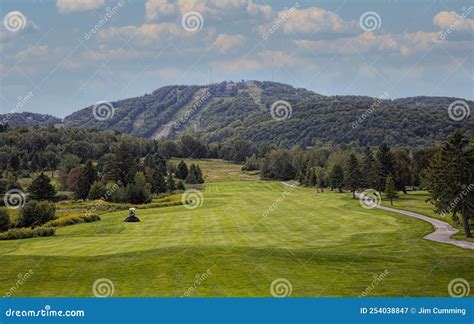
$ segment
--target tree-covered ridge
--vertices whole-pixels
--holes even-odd
[[[175,85],[163,87],[142,96],[112,102],[114,113],[112,117],[102,121],[93,117],[93,105],[78,111],[64,118],[64,125],[68,128],[76,127],[92,129],[115,130],[123,133],[146,138],[163,139],[175,139],[187,132],[193,133],[206,143],[223,143],[238,140],[248,140],[257,146],[271,144],[288,148],[296,144],[306,147],[320,142],[334,144],[347,144],[362,147],[379,145],[383,142],[393,146],[424,147],[438,144],[457,128],[463,128],[471,135],[474,128],[474,121],[472,117],[457,121],[450,119],[448,113],[449,104],[461,99],[444,97],[417,97],[388,100],[363,96],[323,96],[307,90],[276,82],[242,81],[196,86]],[[270,111],[271,105],[277,100],[285,100],[291,104],[292,112],[290,119],[278,121],[272,118]],[[474,107],[474,101],[464,100],[470,107]]]
[[[7,124],[12,127],[21,126],[42,126],[47,127],[56,125],[62,123],[61,119],[50,115],[33,113],[27,112],[20,113],[14,113],[0,114],[0,128],[2,124]]]

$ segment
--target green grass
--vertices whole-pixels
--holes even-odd
[[[358,296],[386,269],[389,274],[371,291],[370,296],[448,296],[447,286],[453,278],[463,278],[471,282],[474,280],[474,252],[449,245],[423,240],[423,236],[432,230],[430,224],[406,216],[375,209],[371,210],[363,209],[350,195],[327,191],[318,194],[312,189],[304,188],[290,189],[276,182],[262,182],[253,174],[241,173],[241,166],[217,160],[200,160],[199,163],[209,182],[203,192],[204,202],[201,208],[189,210],[182,206],[153,208],[137,207],[141,223],[123,223],[127,210],[101,214],[101,221],[58,228],[56,236],[13,241],[0,241],[0,297],[15,286],[19,275],[32,269],[33,275],[14,292],[14,296],[92,296],[92,285],[98,278],[107,278],[113,281],[115,288],[114,296],[182,296],[194,283],[198,274],[211,273],[193,292],[192,296],[271,296],[270,283],[277,278],[286,278],[291,282],[293,289],[292,296]],[[411,210],[439,218],[424,201],[427,193],[410,193],[395,200],[395,208]],[[57,209],[59,214],[77,213],[91,207],[94,202],[62,202]],[[169,199],[176,200],[180,197],[155,199],[154,203]]]
[[[186,163],[189,169],[190,164],[194,163],[199,165],[202,171],[204,178],[207,183],[212,182],[237,181],[241,180],[243,181],[247,181],[251,180],[258,181],[260,178],[256,172],[242,172],[241,169],[243,165],[236,164],[216,159],[203,159],[199,160],[183,159],[178,159],[176,158],[171,160],[176,165],[182,160]]]
[[[464,229],[462,225],[455,225],[450,215],[448,216],[443,216],[434,212],[433,206],[431,203],[427,203],[426,201],[428,197],[428,192],[424,191],[418,191],[416,192],[407,192],[407,194],[399,193],[399,196],[393,200],[393,207],[390,203],[390,201],[382,196],[382,205],[399,209],[407,210],[419,213],[430,217],[435,218],[448,223],[459,230],[458,234],[453,235],[452,238],[474,242],[474,238],[465,238],[464,233]],[[458,214],[460,220],[460,215]]]
[[[206,184],[203,207],[192,210],[179,206],[137,210],[142,223],[123,223],[127,210],[101,215],[102,221],[59,228],[55,237],[0,242],[0,295],[5,294],[15,284],[19,274],[33,270],[33,275],[15,291],[14,296],[92,296],[92,285],[98,278],[107,278],[113,281],[115,288],[114,296],[182,296],[189,287],[193,286],[196,276],[209,270],[211,275],[194,290],[192,296],[270,296],[270,283],[277,278],[287,278],[293,286],[292,296],[359,296],[373,281],[375,276],[386,269],[390,272],[371,292],[370,296],[448,296],[448,283],[456,277],[474,282],[474,252],[449,245],[423,240],[423,236],[431,231],[431,225],[416,219],[380,210],[365,210],[350,195],[327,192],[318,195],[313,189],[301,188],[291,190],[276,182],[224,181]],[[274,209],[265,217],[264,212],[280,198]],[[286,189],[291,194],[283,195]]]

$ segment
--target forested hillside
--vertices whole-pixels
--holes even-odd
[[[316,143],[335,144],[347,144],[362,147],[379,145],[383,142],[395,146],[424,147],[438,144],[457,128],[464,128],[468,134],[473,134],[474,120],[468,117],[460,121],[449,119],[448,108],[451,103],[460,99],[444,97],[417,97],[388,100],[363,96],[323,96],[307,90],[276,82],[243,81],[241,82],[226,82],[202,86],[166,86],[139,97],[120,100],[98,108],[99,112],[103,114],[98,118],[94,114],[94,106],[87,107],[68,116],[63,121],[65,127],[70,128],[78,127],[92,129],[113,130],[140,137],[156,139],[175,139],[187,132],[207,143],[225,143],[237,140],[247,140],[258,146],[262,144],[289,148],[295,144],[299,144],[304,147],[312,146]],[[40,125],[48,125],[63,122],[50,117],[41,119],[27,114],[19,120],[23,114],[16,114],[9,124],[29,126],[36,121]],[[285,111],[289,118],[277,120],[271,116],[271,105],[279,100],[287,101],[292,107]],[[471,108],[474,102],[465,100]]]
[[[304,89],[298,89],[288,85],[272,82],[247,81],[247,82],[226,82],[204,86],[166,86],[144,96],[113,102],[115,108],[113,117],[104,121],[94,119],[91,106],[66,117],[65,122],[66,127],[87,127],[118,130],[125,133],[156,139],[172,139],[177,137],[180,132],[187,131],[193,132],[207,143],[227,142],[237,139],[249,140],[256,144],[274,144],[284,147],[290,147],[295,144],[306,146],[314,145],[315,141],[352,144],[360,146],[368,146],[380,145],[383,141],[390,145],[405,145],[413,147],[427,146],[441,141],[456,128],[474,129],[474,121],[469,118],[461,122],[456,122],[448,118],[447,107],[457,98],[433,97],[421,97],[392,100],[381,100],[376,98],[357,96],[323,96]],[[292,113],[290,118],[279,121],[273,119],[270,113],[270,107],[276,100],[285,100],[292,105]],[[365,114],[367,118],[360,119]]]

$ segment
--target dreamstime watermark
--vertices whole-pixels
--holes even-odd
[[[469,295],[470,291],[470,285],[468,281],[462,278],[455,278],[449,283],[448,288],[448,292],[451,297],[465,297]]]
[[[285,7],[281,14],[279,14],[277,18],[273,21],[271,27],[269,28],[264,32],[263,31],[262,37],[264,40],[268,40],[271,34],[275,33],[279,28],[287,19],[291,17],[291,16],[300,6],[298,2],[297,2],[290,8]]]
[[[291,192],[295,190],[297,186],[295,185],[290,185],[286,183],[284,183],[287,187],[287,189],[282,193],[280,197],[279,197],[269,206],[263,211],[262,216],[265,217],[266,217],[275,210],[278,206],[280,204],[291,194]]]
[[[290,103],[284,100],[278,100],[273,103],[270,108],[270,112],[271,116],[274,120],[279,121],[285,120],[291,118],[292,114],[292,107]]]
[[[106,14],[97,22],[98,23],[86,33],[84,34],[84,38],[85,40],[89,40],[92,36],[99,32],[109,21],[112,17],[114,17],[117,13],[123,6],[122,2],[118,2],[115,6],[111,8],[109,7],[106,8]]]
[[[103,298],[113,296],[115,289],[115,287],[113,283],[110,279],[106,278],[99,278],[94,282],[92,287],[92,291],[95,297]]]
[[[197,274],[194,282],[193,285],[188,288],[181,297],[187,297],[191,296],[196,289],[206,280],[207,280],[212,273],[211,273],[210,269],[206,269],[208,270],[202,274]]]
[[[12,11],[7,14],[4,18],[3,22],[5,27],[8,31],[15,32],[22,30],[25,28],[27,21],[25,16],[19,11]]]
[[[382,24],[382,21],[380,16],[377,12],[371,11],[367,11],[361,15],[359,21],[359,25],[362,30],[366,32],[372,32],[381,28]]]
[[[5,297],[11,297],[22,285],[28,281],[33,274],[34,273],[32,269],[30,269],[24,274],[19,273],[17,277],[19,277],[18,278],[14,286],[13,286],[2,296]]]
[[[204,202],[204,198],[202,194],[199,190],[194,189],[190,189],[188,190],[187,190],[182,194],[181,199],[183,205],[186,209],[190,209],[190,210],[198,208],[202,206]]]
[[[270,287],[270,291],[273,297],[280,298],[282,298],[290,296],[292,292],[293,287],[290,281],[284,278],[277,278],[271,283]]]
[[[454,210],[458,203],[464,199],[468,194],[470,192],[474,189],[474,184],[470,184],[449,204],[449,206],[440,213],[442,217],[445,217]]]
[[[439,32],[439,38],[442,40],[446,40],[449,34],[450,34],[459,28],[459,26],[465,22],[467,17],[472,14],[474,10],[474,6],[469,6],[468,8],[464,7],[462,7],[462,13],[457,17],[459,18],[455,19],[453,23],[451,23],[449,27],[444,30]]]
[[[85,310],[69,310],[71,309],[63,310],[53,310],[50,305],[45,305],[43,309],[35,309],[17,310],[10,308],[5,311],[5,316],[8,317],[13,317],[13,318],[17,317],[21,318],[40,317],[85,317]]]
[[[372,283],[357,297],[365,297],[369,295],[375,288],[378,284],[384,280],[389,274],[389,273],[388,269],[385,269],[382,273],[378,274],[374,274]]]
[[[193,11],[191,11],[186,13],[182,16],[181,23],[182,27],[187,31],[190,32],[194,32],[202,29],[204,24],[204,20],[202,16],[199,12]]]
[[[367,189],[362,192],[358,194],[359,202],[362,207],[368,209],[372,209],[379,206],[382,202],[381,195],[379,192],[373,189]]]
[[[358,119],[354,122],[351,124],[352,129],[356,129],[361,124],[375,111],[375,109],[379,107],[383,100],[387,99],[389,94],[385,91],[380,97],[376,98],[375,99],[371,106],[360,116],[359,115]]]
[[[104,121],[110,119],[114,116],[115,110],[114,106],[111,102],[103,101],[99,101],[93,106],[92,111],[94,118],[99,121]]]
[[[210,91],[206,90],[202,96],[195,102],[193,104],[191,108],[187,110],[185,114],[177,121],[173,124],[173,128],[177,129],[181,128],[182,125],[188,121],[201,106],[207,102],[207,101],[211,96],[212,95]]]
[[[468,118],[470,115],[470,108],[468,104],[463,100],[459,100],[452,102],[448,107],[448,115],[451,120],[456,121],[461,121]]]
[[[17,189],[12,189],[10,190],[9,190],[5,193],[3,198],[4,204],[7,208],[14,209],[22,208],[25,205],[26,201],[26,196],[21,190]]]
[[[107,189],[104,195],[100,197],[94,205],[87,209],[85,215],[91,215],[95,213],[103,203],[113,195],[119,188],[123,186],[122,180],[118,180],[118,181],[108,188]]]
[[[9,113],[5,114],[0,124],[4,125],[8,123],[8,121],[12,119],[14,114],[23,109],[27,102],[28,102],[33,98],[34,94],[31,90],[24,96],[18,96],[17,98],[17,102],[15,106]]]

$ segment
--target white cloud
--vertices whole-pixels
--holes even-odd
[[[168,1],[166,0],[148,0],[145,5],[146,19],[149,19],[148,20],[161,18],[161,17],[170,15],[176,12],[177,8],[176,4],[168,3]]]
[[[464,12],[460,15],[453,11],[444,11],[439,13],[433,17],[433,23],[439,27],[443,29],[448,29],[462,31],[470,31],[474,30],[474,20],[467,18],[469,13]]]
[[[112,41],[117,40],[121,41],[131,39],[133,36],[133,43],[141,45],[148,45],[162,41],[170,40],[174,37],[181,37],[190,36],[191,34],[186,32],[182,27],[171,23],[162,23],[160,24],[145,24],[138,27],[136,26],[132,26],[116,27],[105,29],[99,33],[99,39],[107,41]]]
[[[245,43],[246,39],[247,38],[242,35],[234,35],[220,34],[217,38],[214,44],[214,45],[217,49],[223,53],[227,52],[231,49],[238,47]]]
[[[406,57],[414,52],[428,49],[439,41],[438,33],[432,32],[433,33],[419,31],[414,33],[405,33],[401,35],[389,34],[378,35],[368,32],[363,33],[356,36],[342,38],[330,40],[297,40],[293,41],[299,46],[309,48],[317,54],[328,55],[362,55],[381,52],[392,53],[398,53]]]
[[[308,34],[324,32],[339,33],[345,33],[353,31],[358,26],[356,21],[344,21],[339,15],[321,8],[311,7],[313,8],[297,9],[291,12],[283,11],[278,12],[278,18],[284,21],[283,26],[283,31],[288,34],[291,33],[301,33]],[[286,14],[288,17],[284,18]]]
[[[94,10],[101,8],[105,5],[105,0],[57,0],[56,5],[60,13],[65,13],[80,12]]]
[[[164,17],[176,14],[182,15],[190,11],[196,11],[203,15],[205,20],[215,20],[236,19],[243,18],[247,19],[251,18],[260,19],[270,19],[273,13],[272,6],[260,4],[256,4],[251,0],[177,0],[175,3],[167,0],[148,0],[145,5],[146,19],[153,20],[158,20]]]

